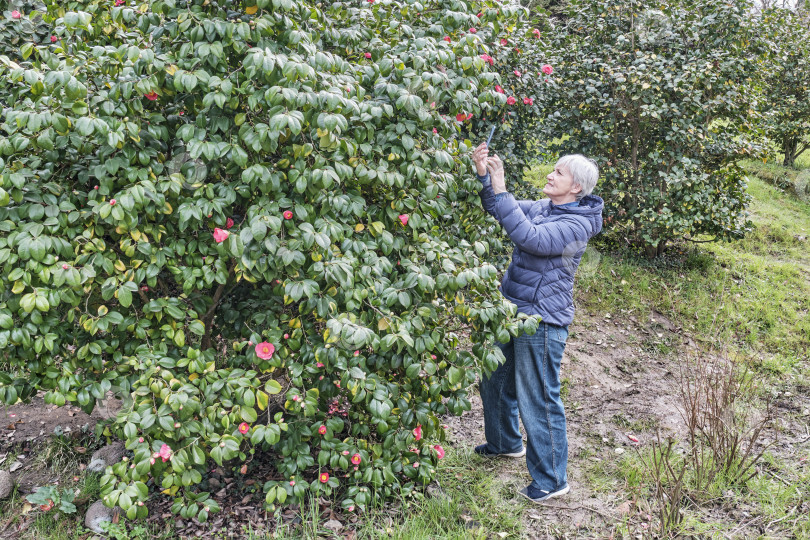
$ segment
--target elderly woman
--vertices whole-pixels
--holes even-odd
[[[595,162],[581,155],[566,155],[557,162],[543,189],[548,198],[535,201],[517,200],[506,189],[502,161],[495,155],[490,156],[485,142],[474,150],[473,160],[483,187],[480,194],[484,208],[500,223],[514,244],[511,263],[502,281],[501,291],[506,299],[516,304],[519,312],[541,316],[542,320],[535,335],[524,335],[499,344],[506,360],[487,378],[482,379],[480,389],[484,410],[486,443],[476,447],[475,452],[484,456],[526,457],[527,466],[533,481],[518,493],[537,503],[569,492],[566,469],[568,450],[564,409],[560,394],[560,367],[570,324],[574,316],[573,295],[574,275],[589,239],[601,231],[603,200],[591,194],[599,175]],[[523,446],[518,424],[518,413],[526,430],[528,451]]]

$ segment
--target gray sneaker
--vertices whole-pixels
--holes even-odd
[[[502,457],[519,458],[525,456],[526,452],[525,446],[520,451],[511,453],[498,453],[492,452],[487,448],[487,443],[474,447],[474,452],[479,455],[486,457]]]
[[[567,483],[564,487],[556,491],[549,491],[533,488],[530,485],[518,491],[518,493],[533,502],[538,503],[545,501],[549,499],[567,494],[570,490],[570,487]]]

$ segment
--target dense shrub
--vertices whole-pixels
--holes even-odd
[[[537,112],[541,119],[537,137],[549,155],[579,152],[596,158],[602,171],[598,192],[605,200],[607,225],[624,224],[631,239],[646,247],[648,255],[660,254],[668,239],[709,234],[718,239],[741,237],[749,225],[744,214],[748,201],[740,160],[760,151],[756,141],[761,116],[757,101],[762,55],[754,29],[749,2],[716,2],[712,0],[675,0],[660,2],[617,0],[587,0],[571,4],[567,18],[556,21],[542,37],[545,48],[543,61],[552,65],[561,84],[546,84],[542,78],[533,79],[544,89],[535,93]],[[524,71],[537,72],[537,62]]]
[[[111,389],[124,398],[123,409],[103,433],[125,439],[131,458],[112,467],[103,478],[104,501],[124,508],[128,517],[143,516],[150,488],[175,497],[174,511],[203,520],[218,507],[214,498],[196,488],[212,461],[239,469],[263,449],[275,460],[278,476],[264,485],[268,505],[337,491],[345,509],[367,505],[374,497],[405,493],[430,480],[442,451],[433,446],[444,437],[438,416],[468,410],[467,388],[480,370],[492,370],[501,357],[491,341],[536,328],[536,320],[520,316],[500,296],[489,252],[502,249],[481,206],[463,135],[484,110],[502,108],[506,98],[493,89],[498,80],[481,55],[489,51],[476,30],[487,28],[496,35],[515,11],[492,3],[363,0],[327,3],[285,0],[162,0],[134,3],[124,0],[47,1],[43,18],[53,39],[2,46],[0,89],[4,102],[0,142],[0,268],[0,396],[9,404],[43,390],[48,404],[76,403],[88,411]],[[461,323],[470,330],[471,351],[458,347]],[[2,22],[5,29],[24,24],[26,15]]]

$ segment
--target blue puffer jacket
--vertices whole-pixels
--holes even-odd
[[[573,295],[574,276],[589,239],[602,230],[602,213],[604,202],[600,197],[592,195],[584,196],[577,205],[554,205],[549,199],[517,201],[511,193],[506,192],[495,195],[488,175],[479,178],[484,186],[480,193],[483,206],[502,226],[515,246],[511,262],[503,279],[500,290],[506,299],[516,304],[519,312],[541,316],[544,322],[560,326],[567,326],[572,322],[574,314]]]

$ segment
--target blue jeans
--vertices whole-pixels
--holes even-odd
[[[489,378],[481,378],[480,393],[483,403],[487,447],[491,452],[502,453],[520,452],[522,448],[522,439],[519,431],[518,414],[522,420],[527,436],[527,467],[533,479],[532,487],[548,491],[556,491],[566,486],[568,449],[565,414],[560,394],[560,365],[568,334],[567,328],[541,323],[533,336],[524,335],[512,339],[506,344],[496,343],[505,356],[505,362],[494,371]]]

